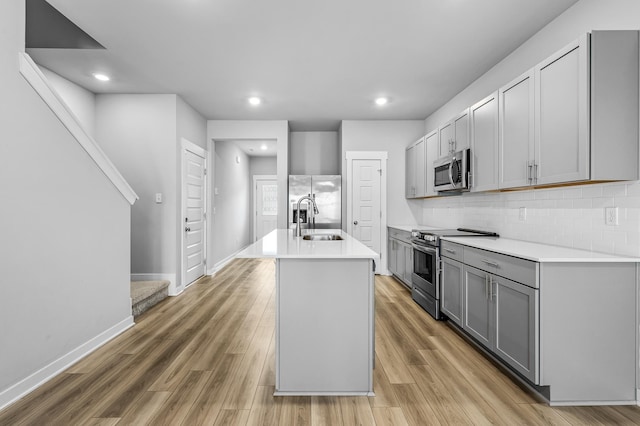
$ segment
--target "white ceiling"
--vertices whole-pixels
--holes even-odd
[[[254,157],[277,157],[277,140],[258,140],[252,139],[250,140],[238,139],[229,141],[235,144],[240,149],[249,156]]]
[[[342,119],[424,119],[465,87],[578,0],[207,0],[47,0],[56,8],[104,46],[107,50],[65,49],[28,49],[35,61],[96,93],[177,93],[208,119],[290,120],[291,130],[335,130]],[[107,72],[113,80],[105,84],[92,79],[95,71]],[[377,107],[373,102],[377,96],[388,96],[391,100],[385,107]],[[251,96],[263,97],[263,105],[250,107],[246,99]]]

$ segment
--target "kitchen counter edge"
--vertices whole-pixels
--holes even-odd
[[[640,258],[585,250],[525,241],[503,238],[469,237],[443,237],[442,240],[520,258],[542,263],[598,262],[619,263],[640,263]]]

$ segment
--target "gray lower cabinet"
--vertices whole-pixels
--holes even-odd
[[[464,322],[463,329],[515,370],[534,383],[538,383],[537,354],[538,354],[537,335],[538,296],[537,290],[525,285],[465,264],[464,269]]]
[[[442,256],[442,278],[441,301],[441,310],[450,320],[461,326],[463,325],[463,297],[463,265],[461,262]]]
[[[605,257],[597,261],[588,254],[573,261],[549,258],[539,262],[508,254],[487,250],[444,240],[442,244],[442,310],[466,335],[538,390],[552,404],[576,405],[587,404],[627,404],[636,402],[637,277],[640,272],[639,264],[632,261],[624,262]],[[544,254],[544,245],[535,249]]]
[[[492,295],[495,322],[493,328],[495,332],[493,350],[496,355],[525,377],[535,383],[539,382],[536,365],[537,354],[538,316],[538,290],[495,275],[492,279],[493,286]]]
[[[392,275],[398,279],[409,288],[411,288],[411,276],[413,268],[413,250],[410,241],[411,234],[410,232],[390,227],[388,229],[388,268]]]
[[[463,292],[464,322],[463,329],[478,341],[488,348],[492,347],[492,335],[491,331],[493,323],[493,318],[492,311],[489,299],[489,273],[470,266],[464,265],[464,288]]]

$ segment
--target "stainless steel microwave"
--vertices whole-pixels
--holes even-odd
[[[471,163],[470,152],[469,148],[452,153],[433,162],[434,172],[434,187],[436,191],[466,191],[470,189],[470,176],[471,172],[470,167]]]

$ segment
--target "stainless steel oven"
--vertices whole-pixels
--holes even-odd
[[[412,293],[412,298],[426,311],[437,320],[444,319],[440,311],[441,276],[440,242],[441,237],[471,236],[498,237],[497,233],[461,228],[456,229],[413,230],[411,239],[413,250]]]
[[[440,316],[439,295],[440,284],[439,261],[439,248],[414,242],[413,245],[412,298],[430,314],[438,320]]]

